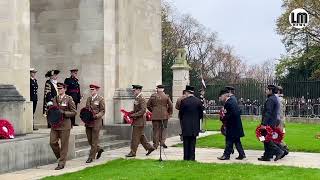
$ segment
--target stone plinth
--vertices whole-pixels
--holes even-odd
[[[182,92],[185,88],[187,84],[188,86],[190,82],[189,74],[189,70],[191,69],[186,60],[186,53],[184,49],[179,49],[178,51],[178,55],[173,66],[171,68],[173,71],[173,81],[172,94],[172,98],[174,106],[175,106],[176,103],[178,98],[182,96]],[[178,116],[178,112],[174,107],[173,117],[177,118]]]
[[[0,140],[0,174],[2,173],[26,169],[38,166],[45,165],[57,162],[57,160],[49,144],[49,140],[50,138],[48,132],[43,134],[28,134],[25,136],[20,136],[14,139],[6,140]],[[67,159],[74,159],[75,149],[75,135],[70,134],[68,152]]]
[[[24,99],[13,85],[0,85],[0,118],[3,119],[1,118],[8,120],[13,126],[15,130],[15,134],[18,135],[26,134],[27,133],[28,125],[26,121],[24,121],[23,114],[24,116],[25,106],[25,99]]]
[[[119,110],[123,108],[127,111],[132,111],[133,109],[133,105],[134,97],[131,91],[131,89],[118,89],[115,91],[114,100],[114,123],[117,124],[122,124],[123,122],[122,114]]]

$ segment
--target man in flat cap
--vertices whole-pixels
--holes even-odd
[[[226,112],[222,120],[224,122],[226,130],[225,139],[226,144],[224,152],[222,156],[217,158],[220,160],[229,160],[230,158],[230,154],[233,153],[233,144],[235,144],[235,146],[239,154],[239,156],[235,159],[240,160],[246,158],[240,139],[242,137],[244,137],[244,133],[242,124],[241,119],[240,110],[236,101],[232,98],[231,99],[232,94],[230,94],[228,89],[224,89],[220,91],[219,98],[224,104],[224,108]]]
[[[57,82],[58,74],[61,72],[58,70],[49,70],[45,75],[46,78],[50,78],[45,82],[44,94],[43,109],[43,113],[46,117],[47,113],[47,111],[49,106],[53,105],[53,98],[58,95]],[[48,122],[48,128],[52,127],[51,126]]]
[[[164,93],[164,86],[162,85],[158,85],[156,89],[157,91],[156,93],[152,94],[149,100],[148,99],[147,107],[150,112],[152,112],[152,116],[153,134],[153,145],[156,150],[159,145],[165,148],[167,148],[166,143],[165,145],[166,136],[166,132],[168,121],[168,119],[172,116],[173,110],[173,105],[171,100],[169,96]]]
[[[134,104],[134,108],[132,112],[131,110],[130,117],[131,118],[133,118],[132,129],[131,149],[130,153],[125,156],[128,157],[135,157],[138,146],[141,143],[144,148],[147,152],[146,156],[147,155],[148,155],[156,149],[150,144],[149,144],[147,139],[145,135],[144,134],[144,128],[146,124],[146,119],[145,115],[147,106],[146,102],[143,96],[142,95],[142,86],[140,85],[132,85],[132,90],[135,97]]]
[[[275,95],[278,91],[278,88],[274,85],[268,85],[266,91],[267,97],[268,97],[264,105],[264,107],[262,113],[262,120],[261,124],[263,129],[266,126],[271,126],[269,127],[274,128],[276,127],[280,124],[280,120],[278,115],[278,111],[280,107],[280,105]],[[265,151],[262,157],[258,158],[259,161],[270,161],[270,160],[274,155],[276,156],[274,160],[275,161],[276,161],[282,158],[284,154],[284,150],[283,152],[273,141],[265,142],[264,140],[264,149]]]
[[[92,85],[89,85],[91,93],[91,96],[87,99],[86,103],[86,107],[93,111],[94,116],[93,118],[95,119],[93,124],[87,124],[85,125],[88,142],[91,147],[89,156],[86,162],[86,163],[90,163],[95,159],[99,159],[104,151],[98,144],[99,144],[99,133],[102,127],[103,119],[102,119],[105,113],[105,102],[103,97],[97,94],[100,88],[100,86],[94,84],[90,84]]]
[[[68,150],[69,141],[71,125],[71,121],[70,118],[76,116],[77,112],[75,108],[75,104],[73,101],[72,97],[69,96],[65,94],[66,89],[66,85],[63,83],[57,83],[58,95],[56,96],[52,99],[53,103],[53,105],[59,107],[60,111],[64,117],[62,122],[59,126],[51,127],[50,136],[50,145],[57,159],[59,159],[58,165],[55,169],[55,170],[59,170],[64,168],[66,163]],[[61,147],[60,147],[58,142],[60,139],[60,143]]]
[[[77,105],[80,103],[81,97],[79,81],[77,77],[78,71],[78,69],[71,69],[70,72],[71,72],[71,76],[70,77],[65,79],[64,83],[67,85],[67,89],[66,94],[72,97],[75,103],[77,109]],[[71,118],[72,125],[74,126],[78,126],[79,125],[75,123],[75,118]]]
[[[30,101],[34,102],[33,103],[33,130],[37,130],[39,129],[35,128],[34,123],[34,114],[36,110],[38,98],[38,85],[37,80],[35,76],[37,72],[38,71],[33,68],[30,68]]]
[[[194,87],[190,86],[186,86],[186,96],[181,102],[179,114],[179,117],[181,125],[182,130],[183,142],[184,156],[184,160],[190,160],[194,161],[195,159],[195,152],[196,138],[199,134],[200,130],[200,121],[203,117],[203,112],[201,100],[194,96]]]

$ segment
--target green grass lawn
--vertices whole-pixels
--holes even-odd
[[[320,132],[320,124],[313,124],[291,123],[286,123],[286,134],[284,140],[289,147],[290,151],[309,152],[320,152],[320,140],[315,138],[315,135]],[[263,144],[257,140],[255,134],[255,130],[257,126],[261,122],[250,120],[244,120],[242,121],[245,133],[245,137],[241,138],[242,143],[245,149],[262,150],[263,148]],[[197,141],[197,147],[210,147],[225,148],[225,140],[223,135],[217,134],[218,135],[213,135],[201,138]],[[219,120],[215,120],[209,119],[211,120],[207,120],[207,126],[206,126],[208,130],[216,130],[220,131],[221,123]]]
[[[105,164],[85,169],[81,171],[54,177],[48,177],[43,179],[48,180],[76,180],[87,179],[100,180],[111,179],[115,180],[132,179],[140,180],[161,179],[168,179],[172,180],[177,179],[224,179],[222,180],[231,179],[257,179],[261,180],[266,179],[316,179],[320,177],[320,169],[313,169],[279,166],[268,166],[244,164],[224,164],[204,163],[181,161],[168,161],[160,162],[153,160],[133,160],[118,159]]]

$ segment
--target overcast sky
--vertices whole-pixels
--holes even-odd
[[[280,16],[282,11],[281,8],[282,0],[166,0],[175,6],[180,13],[189,13],[201,23],[213,31],[217,32],[218,38],[226,44],[233,46],[237,55],[250,64],[256,64],[264,62],[266,60],[278,58],[286,52],[280,38],[275,31],[276,26],[275,25],[276,19]]]

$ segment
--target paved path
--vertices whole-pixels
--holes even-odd
[[[269,162],[261,162],[256,159],[261,156],[263,152],[254,150],[246,150],[247,159],[240,161],[235,159],[238,155],[236,152],[229,161],[223,161],[217,160],[217,157],[222,155],[223,151],[222,149],[204,148],[196,148],[196,159],[198,162],[215,163],[244,163],[270,165],[281,165],[301,167],[314,168],[320,168],[320,153],[303,153],[297,152],[291,153],[283,159],[276,162],[273,161]],[[53,164],[20,171],[4,174],[0,175],[0,180],[20,180],[39,179],[48,176],[58,175],[71,172],[75,172],[83,169],[89,167],[105,163],[105,162],[119,158],[124,158],[125,154],[127,154],[130,150],[129,146],[121,149],[113,150],[104,153],[100,159],[95,161],[89,165],[85,163],[87,157],[78,158],[68,161],[64,170],[58,171],[53,170],[57,164]],[[183,149],[178,147],[170,147],[164,151],[163,160],[182,160],[183,156]],[[155,151],[149,156],[145,156],[145,152],[141,145],[139,147],[136,158],[141,159],[159,159],[159,150]],[[167,146],[170,146],[181,142],[179,137],[173,137],[166,140]],[[206,132],[200,136],[205,136],[213,134],[213,132]]]

